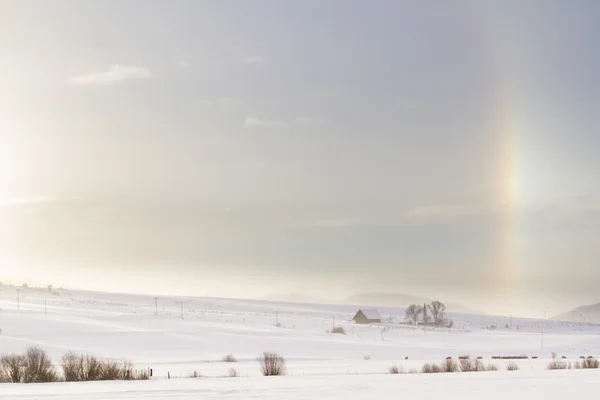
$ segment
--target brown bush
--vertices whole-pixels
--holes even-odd
[[[2,381],[13,383],[20,383],[23,381],[25,372],[26,364],[26,360],[24,356],[16,354],[10,355],[5,355],[1,357],[0,362],[1,375]]]
[[[103,362],[98,358],[94,356],[90,355],[83,355],[79,364],[80,366],[80,376],[82,381],[94,381],[101,380],[103,373]]]
[[[61,360],[61,364],[65,381],[70,382],[82,381],[80,374],[81,368],[81,357],[72,352],[68,352],[63,356]]]
[[[518,371],[520,369],[518,365],[514,362],[509,362],[506,366],[506,370],[509,371]]]
[[[257,358],[259,365],[261,373],[265,376],[278,376],[285,375],[285,361],[283,357],[275,353],[265,352]]]
[[[573,369],[580,369],[582,368],[582,364],[578,361],[577,360],[574,364],[573,362]]]
[[[230,378],[231,377],[239,377],[239,375],[238,371],[234,368],[230,368],[228,372]]]
[[[121,364],[115,361],[108,360],[103,362],[103,366],[102,368],[100,380],[106,381],[111,380],[119,380],[124,379],[124,372]]]
[[[486,370],[491,372],[492,371],[498,371],[498,367],[497,366],[493,364],[489,364],[486,368]]]
[[[561,360],[554,360],[550,362],[547,367],[547,370],[561,370],[568,369],[568,364],[565,362]]]
[[[55,371],[50,359],[42,349],[32,347],[28,349],[24,357],[25,366],[22,379],[24,383],[41,383],[54,382],[58,381],[58,376]]]
[[[238,361],[237,360],[232,354],[227,354],[229,355],[224,356],[222,360],[224,362],[230,363],[234,363]]]
[[[600,368],[600,362],[596,359],[592,358],[588,358],[581,361],[581,368],[584,369],[596,369]]]
[[[447,359],[441,362],[440,366],[441,372],[449,373],[460,372],[460,368],[458,362],[452,359]]]
[[[480,359],[463,359],[461,360],[460,361],[460,371],[463,372],[479,372],[486,371],[486,368],[483,363]]]
[[[335,327],[330,331],[330,332],[334,334],[341,334],[345,335],[346,333],[345,329],[343,327],[339,326]]]
[[[419,371],[413,368],[411,368],[410,370],[409,368],[408,374],[417,374],[418,372]]]
[[[395,365],[389,368],[389,373],[392,374],[405,374],[405,371],[403,367],[401,366],[399,367]]]
[[[423,365],[422,368],[421,372],[424,373],[441,373],[442,371],[441,367],[439,366],[440,365],[427,363]]]

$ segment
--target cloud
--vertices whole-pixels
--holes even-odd
[[[245,119],[244,123],[244,127],[248,128],[257,127],[282,128],[288,128],[288,126],[285,122],[274,120],[262,120],[254,117],[250,117]]]
[[[463,204],[433,204],[429,205],[423,205],[417,206],[410,210],[408,214],[410,218],[418,218],[422,219],[435,218],[456,218],[483,214],[485,212],[478,206]]]
[[[148,69],[140,67],[123,66],[116,64],[114,64],[109,67],[107,71],[101,72],[95,72],[84,74],[74,76],[68,79],[68,83],[75,86],[101,85],[121,82],[132,79],[150,79],[152,76]]]
[[[261,64],[265,62],[265,61],[263,58],[263,57],[256,55],[258,56],[249,56],[244,58],[243,61],[244,63],[249,64]]]
[[[298,227],[317,228],[340,228],[356,226],[363,222],[360,218],[335,218],[333,219],[321,219],[312,221],[298,225]]]

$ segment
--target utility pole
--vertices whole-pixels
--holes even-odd
[[[154,297],[155,305],[155,315],[158,316],[158,297]]]
[[[20,293],[21,289],[17,289],[16,292],[17,290],[17,308],[19,312],[20,310]]]

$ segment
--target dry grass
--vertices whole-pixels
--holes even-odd
[[[498,367],[497,366],[493,364],[489,364],[486,368],[486,371],[490,371],[490,372],[494,371],[498,371]]]
[[[561,360],[554,360],[550,362],[547,367],[547,370],[561,370],[568,369],[569,365],[565,362]]]
[[[460,362],[460,371],[463,372],[482,372],[488,370],[480,359],[461,359]]]
[[[600,368],[600,362],[596,359],[592,358],[588,358],[581,361],[581,368],[584,369],[596,369]]]
[[[401,366],[394,365],[389,368],[389,373],[392,374],[404,374],[406,373],[403,367]]]
[[[238,372],[235,368],[230,368],[228,372],[229,377],[235,378],[233,377],[238,377],[240,376]]]
[[[573,363],[572,368],[575,369],[581,369],[582,367],[582,366],[581,362],[577,361]]]
[[[265,352],[257,358],[259,365],[261,373],[265,376],[278,376],[285,375],[285,361],[283,357],[275,353]]]
[[[439,366],[440,365],[427,363],[423,365],[421,371],[423,373],[441,373],[442,371],[441,367]]]
[[[345,335],[346,333],[345,329],[344,328],[340,326],[335,326],[330,332],[334,334],[341,334]]]
[[[440,366],[441,372],[449,373],[460,372],[460,368],[458,362],[452,359],[447,359],[441,362]]]
[[[233,363],[237,362],[237,359],[232,354],[228,354],[222,358],[222,361],[225,362],[229,363]]]
[[[411,369],[409,369],[408,374],[417,374],[418,372],[419,371],[413,368]]]
[[[509,371],[518,371],[520,369],[518,365],[514,362],[509,362],[506,366],[506,370]]]
[[[68,382],[94,381],[115,380],[145,380],[149,379],[149,373],[145,370],[134,370],[133,366],[130,362],[120,363],[110,360],[105,360],[89,355],[77,355],[71,351],[63,356],[61,361],[64,379]]]

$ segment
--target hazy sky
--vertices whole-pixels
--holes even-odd
[[[320,1],[54,1],[0,0],[0,280],[135,292],[246,297],[295,292],[334,301],[364,291],[401,292],[461,302],[486,311],[541,316],[545,310],[559,312],[581,303],[599,302],[600,268],[600,53],[598,49],[600,6],[599,1]]]

